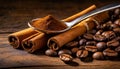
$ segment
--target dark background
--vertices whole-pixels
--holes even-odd
[[[94,4],[98,6],[96,7],[100,7],[107,4],[115,2],[120,2],[120,0],[0,0],[0,33],[5,33],[14,32],[28,27],[27,24],[27,22],[35,18],[42,17],[47,16],[45,15],[51,14],[59,19],[63,19],[68,17],[76,13],[81,11],[82,10]]]

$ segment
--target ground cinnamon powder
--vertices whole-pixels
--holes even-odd
[[[51,15],[49,15],[47,16],[35,21],[36,22],[32,23],[32,26],[38,29],[38,30],[42,30],[53,31],[59,31],[67,28],[67,27],[63,22],[56,19]]]

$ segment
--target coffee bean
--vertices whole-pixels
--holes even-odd
[[[120,28],[114,28],[113,30],[116,34],[118,37],[120,34]]]
[[[77,57],[80,58],[84,58],[88,56],[88,51],[86,50],[78,50],[76,54]]]
[[[120,27],[116,24],[111,24],[109,28],[109,30],[116,29],[114,28],[118,28]]]
[[[88,41],[87,40],[86,45],[94,45],[95,46],[96,45],[96,41]]]
[[[119,53],[120,53],[120,47],[119,45],[116,49],[115,47],[115,51]]]
[[[104,36],[109,40],[110,40],[116,37],[116,34],[112,31],[106,31],[101,34]]]
[[[116,8],[114,11],[115,16],[116,15],[120,15],[120,8]]]
[[[85,50],[85,46],[80,46],[79,49],[81,50]]]
[[[118,53],[116,51],[112,50],[109,48],[105,49],[103,52],[104,56],[113,57],[119,56],[118,55]]]
[[[96,45],[98,50],[101,51],[105,49],[106,47],[106,43],[104,42],[98,42]]]
[[[96,52],[97,51],[97,47],[95,46],[85,46],[85,50],[92,52]]]
[[[51,49],[49,49],[45,51],[45,54],[48,56],[57,56],[57,52]]]
[[[58,55],[65,54],[70,54],[71,56],[72,52],[70,50],[66,49],[61,49],[63,50],[58,51]]]
[[[87,32],[87,33],[91,34],[95,34],[97,31],[94,29]]]
[[[103,60],[104,58],[104,56],[102,52],[95,52],[92,57],[93,57],[93,59],[99,60]]]
[[[83,39],[79,40],[79,45],[85,45],[87,41],[86,39]]]
[[[120,19],[117,19],[114,23],[120,26]]]
[[[111,16],[111,21],[113,22],[120,17],[117,16],[119,15],[115,15],[115,14]]]
[[[99,41],[105,41],[106,39],[107,38],[103,35],[95,35],[93,36],[94,40]]]
[[[78,45],[78,41],[72,41],[66,44],[64,45],[69,48],[70,47],[77,47]]]
[[[107,42],[107,47],[114,48],[115,48],[120,44],[119,41],[113,40]]]
[[[73,54],[77,54],[75,53],[80,49],[76,47],[75,47],[71,49],[71,51]]]
[[[91,40],[93,39],[93,35],[88,33],[87,33],[82,36],[86,39]]]
[[[112,40],[120,41],[120,36],[119,36],[114,39]]]
[[[101,35],[103,31],[104,30],[99,30],[95,33],[98,35]]]
[[[71,55],[67,54],[62,54],[58,57],[63,61],[66,62],[69,62],[73,60],[73,57]]]

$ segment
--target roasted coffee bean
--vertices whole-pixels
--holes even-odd
[[[101,35],[103,32],[103,30],[98,30],[96,33],[97,35]]]
[[[45,54],[48,56],[57,56],[57,52],[51,49],[49,49],[45,51]]]
[[[94,28],[93,30],[88,31],[87,33],[94,34],[97,32]]]
[[[97,31],[98,30],[101,30],[102,29],[102,25],[100,25],[96,26]]]
[[[79,49],[81,50],[85,50],[85,46],[80,46]]]
[[[87,33],[82,36],[86,39],[91,40],[93,39],[93,35],[88,33]]]
[[[70,50],[66,49],[61,49],[63,50],[58,51],[58,55],[65,54],[70,54],[71,56],[72,52]]]
[[[114,23],[120,26],[120,19],[117,19]]]
[[[106,39],[107,38],[103,35],[95,35],[93,36],[94,40],[99,41],[105,41]]]
[[[88,51],[86,50],[78,50],[76,54],[77,57],[80,58],[84,58],[88,56]]]
[[[104,36],[109,40],[110,40],[116,37],[116,34],[112,31],[106,31],[101,34]]]
[[[109,48],[105,49],[103,52],[104,56],[113,57],[119,56],[118,55],[118,53],[116,51],[112,50]]]
[[[116,28],[112,30],[117,34],[115,35],[119,36],[120,34],[120,28]]]
[[[117,16],[119,15],[114,15],[116,14],[112,15],[110,19],[111,19],[112,23],[113,22],[120,17]]]
[[[92,52],[96,52],[97,51],[97,47],[95,46],[85,46],[85,50]]]
[[[110,26],[110,23],[106,23],[102,25],[101,28],[103,30],[108,30]]]
[[[73,60],[73,57],[71,55],[67,54],[62,54],[58,57],[63,61],[66,62],[69,62]]]
[[[103,60],[104,58],[104,56],[102,52],[95,52],[92,57],[93,57],[93,59],[99,60]]]
[[[66,44],[64,45],[67,47],[77,47],[78,45],[78,41],[72,41]]]
[[[120,15],[120,8],[116,8],[114,11],[115,16],[116,15]]]
[[[86,45],[94,45],[95,46],[96,45],[96,41],[88,41],[87,40]]]
[[[120,36],[119,36],[114,39],[112,40],[120,41]]]
[[[119,41],[113,40],[107,42],[107,47],[114,48],[115,48],[120,44]]]
[[[98,50],[101,51],[105,49],[106,47],[106,43],[104,42],[98,42],[96,45]]]
[[[80,49],[76,47],[75,47],[71,49],[71,51],[73,54],[77,54],[75,53]]]
[[[116,49],[115,47],[115,51],[119,53],[120,53],[120,47],[119,45]]]
[[[87,41],[86,39],[83,39],[79,40],[79,45],[85,45]]]
[[[116,24],[111,24],[109,28],[109,30],[116,29],[114,28],[118,28],[120,27]]]

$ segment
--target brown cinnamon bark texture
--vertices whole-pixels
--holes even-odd
[[[96,7],[97,6],[93,5],[89,7],[83,11],[80,12],[76,14],[65,19],[62,21],[66,21],[69,22],[83,15],[84,14],[85,14],[95,9]]]
[[[12,44],[13,48],[22,48],[21,44],[22,40],[36,33],[39,33],[31,28],[28,28],[11,34],[8,36],[8,40],[11,46]]]
[[[22,41],[22,45],[24,49],[25,50],[30,53],[32,53],[38,50],[38,49],[42,49],[40,48],[47,46],[47,44],[48,36],[43,33],[38,33],[36,34],[35,34],[27,38]]]
[[[10,38],[9,42],[13,44],[10,44],[16,47],[16,45],[16,44],[18,40],[18,45],[17,46],[21,46],[21,41],[22,43],[22,47],[27,51],[30,53],[32,53],[37,50],[45,46],[47,46],[47,41],[49,37],[50,36],[48,36],[45,34],[41,32],[37,33],[39,32],[33,34],[32,31],[30,34],[32,34],[31,36],[25,35],[20,32],[18,32],[19,34],[16,34],[14,33],[9,36],[9,40]],[[76,14],[75,15],[78,15],[76,16],[72,15],[74,16],[70,16],[73,18],[70,18],[63,21],[69,21],[69,19],[73,20],[73,19],[77,18],[77,16],[79,16],[86,14],[82,12],[84,12],[85,11],[87,13],[88,12],[95,9],[96,7],[97,6],[93,5],[88,8],[87,9],[90,9],[86,11],[87,10],[86,9],[83,11]],[[14,39],[12,40],[16,40],[14,41],[10,40],[13,38],[10,37],[15,36],[17,37],[14,37],[18,39]],[[21,38],[24,36],[26,38]],[[25,31],[27,30],[22,30]],[[20,35],[20,38],[19,36]]]
[[[71,41],[77,37],[83,34],[88,30],[86,29],[90,30],[94,28],[97,23],[101,23],[109,18],[108,12],[105,12],[98,14],[92,17],[86,19],[82,21],[77,25],[72,28],[72,29],[58,35],[52,37],[48,40],[48,44],[47,44],[50,49],[57,50],[63,46],[65,44]]]

